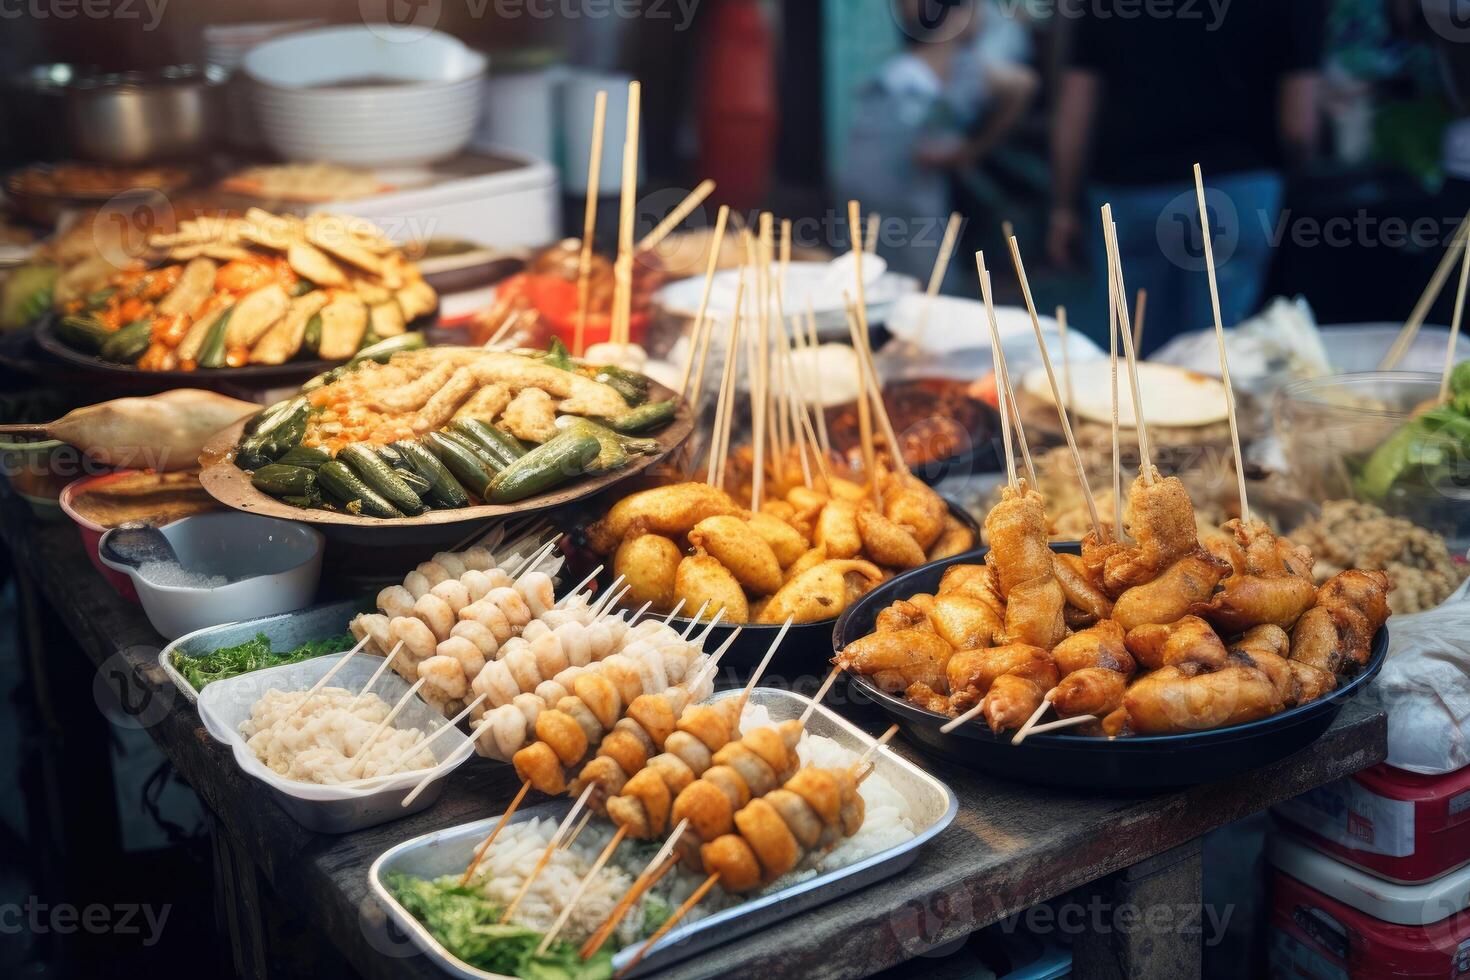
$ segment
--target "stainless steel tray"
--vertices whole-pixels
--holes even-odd
[[[951,824],[959,809],[956,796],[944,783],[886,749],[875,756],[877,769],[912,805],[917,834],[912,839],[843,868],[814,877],[673,929],[644,959],[632,975],[642,976],[898,873],[915,860],[921,847]],[[499,820],[499,815],[420,836],[399,844],[378,857],[369,870],[369,885],[395,924],[446,973],[474,980],[502,980],[501,975],[481,971],[455,958],[391,896],[382,881],[387,873],[403,873],[430,878],[462,871],[474,849]],[[871,745],[874,739],[821,704],[806,725],[809,733],[832,738],[844,747],[861,752]],[[775,721],[798,718],[811,702],[800,694],[773,688],[755,688],[750,702],[766,707]],[[563,798],[518,810],[511,823],[548,816],[559,818],[571,807],[571,800]],[[636,944],[620,952],[614,959],[615,969],[624,965],[637,948]],[[733,691],[715,695],[715,700],[739,695]]]
[[[189,657],[196,657],[218,649],[246,642],[259,633],[264,633],[270,640],[274,650],[294,648],[306,642],[347,632],[348,623],[357,613],[375,611],[374,598],[343,600],[282,614],[204,628],[177,638],[164,647],[158,658],[159,665],[178,689],[190,703],[197,703],[198,694],[172,663],[174,653]]]

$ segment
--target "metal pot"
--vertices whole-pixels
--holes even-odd
[[[65,131],[73,153],[79,158],[115,165],[131,165],[196,156],[208,149],[214,134],[212,121],[219,116],[218,91],[229,75],[221,68],[184,65],[149,73],[131,72],[90,77],[73,83],[65,89]]]

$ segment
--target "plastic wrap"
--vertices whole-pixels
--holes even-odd
[[[1389,657],[1376,684],[1376,691],[1388,714],[1388,765],[1426,775],[1439,775],[1470,765],[1470,582],[1465,583],[1443,605],[1423,613],[1391,617]]]

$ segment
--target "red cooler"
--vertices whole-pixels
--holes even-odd
[[[1346,865],[1283,833],[1275,834],[1270,844],[1271,904],[1268,957],[1271,977],[1295,980],[1373,980],[1384,977],[1455,979],[1470,974],[1470,912],[1465,911],[1470,891],[1470,867],[1420,885],[1390,884]]]
[[[1413,883],[1432,880],[1470,863],[1470,766],[1438,777],[1422,775],[1380,764],[1276,806],[1273,813],[1292,824],[1314,847],[1389,881]]]

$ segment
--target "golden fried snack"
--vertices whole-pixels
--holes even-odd
[[[789,523],[771,515],[762,513],[752,513],[746,518],[746,522],[765,542],[771,549],[782,569],[790,566],[809,550],[810,544],[805,535]]]
[[[1290,638],[1284,629],[1273,624],[1263,624],[1252,628],[1227,647],[1230,659],[1261,670],[1273,682],[1287,707],[1300,703],[1300,686],[1288,657],[1290,649]],[[1309,676],[1309,686],[1317,687],[1317,679]]]
[[[1334,690],[1338,684],[1336,678],[1333,674],[1297,660],[1288,660],[1287,663],[1292,672],[1294,684],[1294,703],[1298,705],[1310,702]]]
[[[634,607],[650,601],[657,610],[671,609],[675,602],[675,585],[678,568],[683,556],[679,547],[669,538],[656,534],[629,534],[617,548],[613,564],[614,573],[622,576],[629,587],[628,600]]]
[[[859,559],[825,561],[803,572],[783,585],[761,611],[759,622],[780,624],[790,617],[797,623],[814,622],[840,615],[850,603],[883,581],[883,572],[870,562]]]
[[[1185,664],[1197,664],[1208,669],[1216,669],[1225,665],[1227,654],[1224,644],[1208,623],[1196,616],[1188,615],[1168,624],[1145,624],[1128,631],[1125,638],[1125,644],[1140,666],[1149,670]]]
[[[1088,628],[1072,634],[1056,645],[1051,652],[1059,671],[1065,677],[1081,669],[1096,668],[1110,670],[1129,677],[1137,667],[1125,644],[1124,629],[1114,620],[1104,620]]]
[[[1088,623],[1105,620],[1111,615],[1113,604],[1094,577],[1082,556],[1068,553],[1055,553],[1054,570],[1069,606],[1080,611]]]
[[[949,567],[943,574],[936,595],[958,594],[970,596],[984,601],[999,618],[1004,619],[1005,601],[999,592],[994,569],[988,565],[957,564]]]
[[[737,579],[720,561],[707,554],[700,553],[682,559],[678,566],[675,579],[675,602],[682,598],[691,616],[704,607],[704,618],[713,618],[721,608],[725,611],[724,620],[733,623],[749,622],[749,607],[747,598]]]
[[[933,489],[911,475],[896,474],[885,491],[883,502],[884,517],[895,523],[906,526],[921,549],[928,549],[936,542],[945,529],[946,519],[950,517],[947,504]]]
[[[1141,473],[1131,486],[1125,512],[1125,523],[1130,536],[1137,542],[1136,546],[1121,549],[1106,559],[1104,569],[1104,585],[1113,596],[1149,581],[1174,562],[1197,549],[1198,541],[1193,506],[1184,484],[1176,477],[1159,477],[1155,468],[1155,482],[1150,485]]]
[[[1217,530],[1201,539],[1201,546],[1212,555],[1228,564],[1231,569],[1231,574],[1241,574],[1245,569],[1246,557],[1243,549],[1232,534]]]
[[[863,546],[857,523],[857,507],[853,502],[841,499],[833,499],[826,504],[817,517],[813,537],[814,544],[824,547],[828,555],[833,558],[851,558],[859,554]]]
[[[926,614],[926,621],[936,633],[957,649],[975,649],[991,646],[1004,628],[1004,621],[986,601],[962,594],[950,594],[931,598],[925,605],[929,608],[914,605]]]
[[[835,499],[845,500],[855,504],[870,500],[869,490],[866,486],[840,477],[833,477],[826,488],[830,496]]]
[[[1291,707],[1297,703],[1296,692],[1297,684],[1289,661],[1275,654],[1259,650],[1253,653],[1231,650],[1228,657],[1230,663],[1253,668],[1259,671],[1271,682],[1284,707]]]
[[[808,524],[812,524],[830,499],[829,495],[817,490],[803,486],[795,486],[786,495],[786,501],[793,507],[793,518]]]
[[[1212,673],[1191,673],[1193,668],[1165,667],[1144,675],[1133,683],[1125,694],[1123,707],[1127,715],[1126,728],[1140,734],[1170,734],[1192,732],[1252,721],[1279,712],[1283,706],[1274,686],[1260,670],[1232,664]]]
[[[1103,718],[1122,706],[1129,680],[1127,675],[1103,667],[1084,667],[1062,676],[1052,693],[1051,700],[1058,714],[1064,717],[1088,714]]]
[[[1170,623],[1188,613],[1194,604],[1207,600],[1229,570],[1228,564],[1201,549],[1179,559],[1159,576],[1146,583],[1127,590],[1115,600],[1112,616],[1126,631],[1148,623]]]
[[[970,550],[975,547],[975,534],[972,528],[968,526],[952,515],[947,513],[940,536],[929,547],[926,558],[930,561],[936,561],[955,556]]]
[[[1315,601],[1317,589],[1312,579],[1290,575],[1267,577],[1245,574],[1226,577],[1221,588],[1206,602],[1196,602],[1189,607],[1189,611],[1208,620],[1222,632],[1229,634],[1240,633],[1260,624],[1274,624],[1289,629]]]
[[[922,546],[905,527],[874,511],[860,510],[855,516],[864,555],[879,565],[892,568],[905,569],[916,567],[927,560]]]
[[[908,600],[898,600],[879,612],[875,618],[875,632],[889,632],[914,629],[932,632],[937,632],[925,609],[913,600],[920,598],[916,596]]]
[[[759,512],[779,519],[786,522],[790,522],[794,520],[796,513],[796,508],[787,501],[775,498],[763,500]]]
[[[958,713],[952,705],[949,697],[937,692],[927,684],[923,682],[915,682],[908,687],[904,693],[906,699],[917,706],[935,713],[953,715]]]
[[[1295,575],[1311,579],[1315,560],[1309,549],[1274,534],[1266,524],[1257,520],[1232,519],[1223,525],[1222,530],[1236,542],[1241,558],[1236,570],[1242,574],[1264,576]]]
[[[932,631],[910,630],[897,630],[870,634],[849,644],[834,658],[834,662],[843,669],[869,677],[878,686],[886,691],[903,692],[913,684],[922,683],[937,691],[947,691],[946,671],[954,649]]]
[[[1048,544],[1048,531],[1043,501],[1040,494],[1026,489],[1023,482],[1018,488],[1006,487],[1002,489],[1002,499],[988,514],[984,523],[990,546],[986,561],[996,572],[999,594],[1009,601],[1011,590],[1022,583],[1053,575],[1053,557]]]
[[[706,552],[720,562],[748,592],[758,596],[774,594],[782,585],[781,567],[772,549],[752,527],[740,518],[732,515],[719,515],[701,520],[687,533],[691,545]]]
[[[1067,628],[1064,619],[1066,600],[1061,586],[1054,575],[1047,574],[1012,588],[1007,598],[1004,615],[1004,628],[1000,637],[1005,643],[1026,643],[1049,650],[1067,635]]]
[[[829,556],[824,546],[817,545],[804,553],[783,571],[783,584],[790,581],[807,570],[816,566],[827,560]]]
[[[703,483],[687,482],[658,487],[632,494],[617,502],[602,519],[588,527],[588,540],[594,550],[603,555],[611,555],[636,520],[641,520],[648,531],[676,538],[688,532],[695,524],[708,517],[727,514],[738,514],[741,510],[732,498],[722,490]]]
[[[951,656],[946,667],[945,678],[950,694],[970,693],[970,704],[985,695],[998,677],[1012,673],[1027,676],[1045,676],[1049,669],[1053,679],[1046,689],[1054,686],[1056,669],[1054,662],[1046,650],[1027,644],[1015,643],[982,649],[957,651]]]
[[[1334,676],[1343,670],[1356,670],[1368,661],[1373,637],[1389,616],[1387,597],[1391,584],[1386,572],[1353,569],[1339,573],[1318,589],[1316,605],[1303,614],[1292,630],[1290,658]]]

